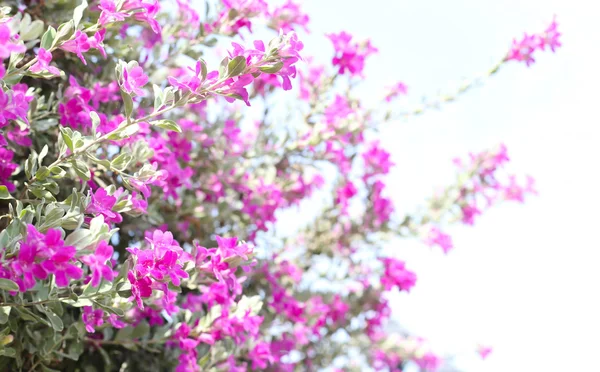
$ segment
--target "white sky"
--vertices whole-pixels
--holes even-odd
[[[430,0],[410,1],[306,0],[305,8],[312,18],[312,36],[306,40],[308,53],[331,54],[329,42],[320,38],[322,33],[346,30],[362,38],[371,38],[381,53],[367,62],[365,92],[373,93],[395,81],[404,80],[414,101],[454,88],[463,79],[486,70],[505,53],[513,37],[543,30],[556,13],[564,45],[555,55],[541,52],[531,69],[519,64],[504,67],[495,78],[442,109],[411,120],[390,124],[383,137],[398,166],[387,181],[399,212],[409,211],[432,192],[434,187],[446,185],[453,177],[451,158],[505,143],[512,159],[509,169],[518,174],[534,175],[540,195],[527,201],[526,205],[506,204],[493,208],[477,221],[474,228],[451,228],[456,248],[448,256],[419,244],[398,240],[390,248],[420,275],[412,293],[396,297],[393,302],[397,319],[408,328],[430,339],[439,351],[460,354],[457,364],[466,372],[545,371],[600,371],[600,302],[596,299],[600,282],[598,229],[600,136],[597,110],[600,106],[600,33],[598,24],[600,4],[597,0]],[[494,353],[483,363],[472,352],[477,341],[494,346]]]

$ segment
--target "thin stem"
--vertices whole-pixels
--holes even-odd
[[[492,76],[497,73],[500,68],[507,60],[503,59],[497,63],[489,70],[483,74],[472,79],[464,83],[451,93],[438,96],[438,98],[424,103],[415,108],[399,114],[397,115],[405,118],[411,116],[419,115],[428,110],[434,108],[438,108],[445,103],[454,101],[463,94]],[[388,112],[386,116],[387,120],[392,117],[391,112]]]
[[[46,299],[48,300],[44,300],[35,302],[21,303],[23,304],[15,303],[0,303],[0,307],[26,307],[38,305],[59,301],[58,299],[54,300]]]
[[[167,340],[163,339],[149,340],[144,341],[136,340],[122,340],[124,341],[116,340],[104,340],[94,339],[86,337],[84,340],[86,342],[95,344],[100,345],[112,345],[123,346],[129,344],[143,345],[150,344],[164,344]]]

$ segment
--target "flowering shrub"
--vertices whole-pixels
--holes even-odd
[[[413,237],[447,252],[454,248],[450,236],[443,232],[447,223],[473,224],[487,207],[502,200],[524,201],[526,195],[534,192],[533,181],[503,173],[509,159],[503,146],[456,161],[457,181],[429,200],[425,208],[408,216],[397,216],[384,179],[395,163],[374,136],[376,129],[395,117],[391,109],[397,96],[409,93],[403,82],[381,90],[381,108],[365,108],[353,87],[363,79],[365,62],[378,49],[346,32],[325,35],[332,41],[331,64],[320,67],[304,54],[301,35],[309,31],[309,18],[293,0],[276,7],[261,0],[226,0],[198,5],[191,1],[123,0],[15,1],[0,9],[0,319],[0,366],[1,370],[176,371],[314,370],[325,368],[400,370],[410,361],[432,371],[442,362],[421,338],[389,331],[390,312],[385,293],[410,290],[418,281],[408,262],[382,254],[380,242],[391,237]],[[506,62],[521,61],[531,65],[533,52],[560,47],[555,21],[545,32],[516,42],[490,75]],[[329,195],[316,218],[283,221],[296,227],[294,235],[282,236],[274,231],[281,211],[310,200],[314,193]],[[263,35],[271,32],[271,40],[253,39],[260,28]],[[416,115],[432,105],[428,104],[407,113]]]

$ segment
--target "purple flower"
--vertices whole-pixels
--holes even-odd
[[[52,74],[56,76],[60,76],[60,70],[57,68],[49,65],[52,59],[52,54],[44,48],[40,48],[38,52],[38,61],[33,65],[29,69],[30,72],[37,73],[41,72],[45,70]]]
[[[90,50],[92,46],[86,33],[84,33],[79,30],[77,30],[73,38],[63,43],[60,47],[62,49],[76,54],[85,66],[87,63],[83,55],[86,52]]]
[[[47,260],[42,262],[42,266],[46,271],[55,275],[56,283],[58,287],[65,287],[69,285],[69,278],[74,279],[80,279],[83,274],[83,270],[77,266],[71,263],[72,260],[75,255],[76,251],[75,247],[70,246],[64,247]]]
[[[395,285],[401,290],[409,291],[415,284],[416,280],[416,276],[413,272],[406,270],[404,262],[390,257],[381,259],[384,265],[385,270],[383,275],[381,277],[381,283],[385,290],[391,290]]]
[[[135,62],[131,62],[123,67],[121,86],[126,93],[134,93],[137,95],[143,95],[144,92],[139,88],[143,87],[148,81],[148,77],[144,73],[142,68]]]
[[[87,265],[88,265],[92,273],[91,285],[95,287],[99,285],[102,278],[109,282],[113,280],[114,276],[114,273],[110,264],[107,265],[106,261],[112,257],[113,253],[113,248],[104,241],[101,241],[97,246],[95,251],[93,254],[82,256],[81,261]]]
[[[332,61],[333,66],[338,66],[340,74],[344,74],[347,70],[351,75],[361,75],[363,70],[366,57],[377,52],[377,49],[372,46],[369,41],[363,44],[351,43],[352,37],[351,35],[345,32],[339,32],[341,33],[327,35],[332,42],[335,50],[335,55]]]
[[[10,53],[25,53],[26,49],[25,45],[21,44],[16,44],[12,37],[10,32],[10,28],[5,24],[0,24],[0,60],[10,57]],[[18,34],[14,38],[18,38]]]
[[[85,325],[86,329],[89,333],[95,333],[95,327],[98,327],[104,324],[104,320],[103,319],[104,313],[102,309],[98,309],[94,310],[91,306],[84,306],[82,314],[82,320]]]
[[[426,239],[425,243],[430,246],[437,245],[442,248],[443,252],[447,254],[453,247],[452,239],[449,235],[442,232],[436,226],[432,226]]]
[[[18,164],[12,162],[13,157],[14,153],[10,150],[0,146],[0,185],[6,186],[9,192],[13,192],[15,189],[15,185],[9,180],[13,173],[18,167]]]
[[[97,7],[102,11],[98,20],[98,23],[103,26],[109,23],[124,21],[129,15],[128,13],[117,10],[117,7],[114,0],[101,0],[100,5]]]
[[[86,213],[92,214],[96,216],[103,215],[105,222],[110,223],[118,223],[122,222],[122,216],[118,213],[111,211],[117,200],[114,196],[108,195],[107,191],[102,188],[98,188],[95,193],[91,194],[91,200],[90,204],[86,207]]]
[[[129,271],[127,275],[129,280],[131,284],[132,298],[136,300],[138,306],[142,311],[144,308],[144,306],[142,298],[146,298],[152,296],[152,290],[151,286],[152,282],[150,278],[141,276],[138,272],[135,275],[133,271]]]
[[[35,284],[35,278],[40,279],[46,279],[48,273],[54,273],[57,285],[63,287],[68,285],[68,278],[76,279],[80,279],[83,273],[82,269],[72,264],[71,262],[76,252],[75,247],[71,246],[64,246],[60,231],[56,229],[50,229],[44,234],[40,233],[32,224],[27,225],[27,238],[21,243],[19,253],[15,259],[11,262],[11,266],[16,276],[16,281],[22,292],[32,288]]]

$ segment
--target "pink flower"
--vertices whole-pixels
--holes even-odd
[[[77,266],[71,263],[71,262],[75,255],[76,251],[75,247],[69,246],[67,247],[63,247],[55,253],[46,261],[42,262],[42,266],[46,271],[55,275],[56,283],[58,287],[65,287],[69,285],[69,279],[80,279],[83,274],[83,270]]]
[[[469,225],[473,225],[474,224],[474,220],[477,215],[481,215],[481,211],[479,210],[475,204],[466,204],[462,206],[461,205],[462,216],[463,214],[462,221],[462,222]]]
[[[528,67],[536,60],[533,57],[533,53],[539,45],[537,39],[535,35],[530,35],[524,34],[523,39],[517,42],[516,38],[513,42],[513,45],[506,58],[507,62],[509,60],[524,61]]]
[[[513,44],[511,49],[505,58],[505,61],[515,60],[518,61],[524,61],[528,67],[534,62],[533,54],[537,49],[545,50],[546,46],[550,47],[551,51],[555,52],[556,48],[560,47],[561,43],[558,39],[561,35],[557,29],[557,24],[554,18],[552,22],[543,33],[539,34],[529,35],[525,34],[521,41],[513,40]]]
[[[113,253],[113,248],[104,241],[101,241],[97,246],[95,251],[93,254],[82,256],[81,261],[90,267],[92,274],[91,286],[95,287],[99,285],[102,278],[103,278],[108,282],[112,281],[114,277],[114,273],[110,264],[106,265],[106,261],[112,257]]]
[[[8,149],[0,146],[0,185],[6,186],[9,192],[13,192],[15,189],[14,183],[10,181],[10,179],[14,171],[18,168],[18,164],[12,162],[14,155],[14,153]]]
[[[347,181],[344,186],[336,190],[336,194],[335,203],[340,206],[343,214],[347,214],[347,210],[349,205],[349,201],[352,197],[356,195],[357,191],[356,187],[354,185],[351,181]]]
[[[104,324],[104,320],[103,319],[104,313],[102,309],[98,309],[94,310],[91,306],[84,306],[82,314],[82,320],[85,325],[87,332],[91,333],[95,332],[95,327],[98,327]]]
[[[301,12],[300,5],[295,3],[291,0],[288,0],[285,4],[274,9],[269,18],[271,21],[272,27],[276,30],[282,30],[287,33],[294,30],[294,26],[297,25],[301,27],[308,32],[307,25],[309,21],[309,16]]]
[[[92,214],[96,216],[100,215],[104,216],[105,222],[110,223],[118,223],[122,222],[122,216],[118,213],[112,211],[117,199],[113,196],[109,195],[106,190],[102,188],[98,188],[95,193],[91,193],[91,200],[89,204],[86,209],[86,213]]]
[[[11,267],[17,277],[16,281],[20,288],[21,293],[35,286],[35,278],[40,279],[46,279],[48,273],[53,273],[58,287],[66,287],[69,283],[68,279],[80,279],[83,273],[82,269],[72,264],[71,262],[75,254],[75,247],[71,246],[64,246],[60,231],[55,229],[50,229],[44,234],[40,233],[32,224],[27,225],[27,236],[25,240],[21,242],[19,253],[17,257],[11,263]]]
[[[353,114],[354,110],[350,106],[350,104],[347,98],[343,96],[338,94],[335,98],[334,103],[328,104],[324,111],[324,114],[326,122],[333,129],[338,127],[337,123],[342,120]]]
[[[450,236],[442,232],[436,227],[432,226],[426,239],[425,243],[430,246],[437,245],[442,248],[443,252],[447,254],[453,247],[452,240]]]
[[[369,41],[361,45],[362,44],[355,43],[351,44],[352,36],[344,31],[337,34],[328,34],[327,36],[333,43],[335,51],[335,55],[332,61],[333,66],[338,66],[340,74],[344,74],[347,70],[351,75],[362,75],[363,70],[366,57],[377,52],[377,49],[372,46]]]
[[[408,292],[415,285],[417,277],[413,272],[406,270],[404,262],[393,258],[388,257],[380,259],[383,262],[385,271],[381,278],[381,283],[385,290],[390,290],[395,286],[397,286],[399,290],[404,290]]]
[[[391,200],[387,198],[382,195],[385,185],[382,181],[378,180],[373,183],[372,189],[371,200],[373,208],[372,209],[372,213],[369,217],[374,228],[379,228],[389,221],[394,210],[394,207]]]
[[[558,39],[561,34],[558,32],[557,27],[558,26],[555,17],[552,22],[544,32],[539,36],[540,42],[540,47],[543,51],[547,45],[553,51],[551,52],[555,52],[556,48],[560,47],[562,45]]]
[[[17,44],[13,39],[18,39],[18,35],[12,35],[11,37],[10,28],[5,24],[0,24],[0,61],[9,57],[11,53],[25,53],[26,49],[25,45],[21,44]]]
[[[21,120],[28,124],[27,114],[29,107],[29,103],[34,97],[27,94],[27,86],[23,84],[17,84],[12,87],[14,89],[5,91],[0,88],[0,128],[6,126],[10,120]],[[26,88],[23,91],[22,88]]]
[[[148,77],[144,74],[143,69],[139,66],[131,63],[123,67],[123,79],[121,85],[124,91],[128,93],[134,93],[137,95],[143,95],[143,92],[140,88],[144,86],[148,81]]]
[[[79,30],[77,30],[73,38],[63,43],[60,47],[62,49],[76,54],[85,66],[87,63],[82,53],[89,51],[92,46],[86,33],[84,33]]]
[[[149,277],[143,277],[137,273],[135,275],[133,271],[129,271],[127,275],[128,279],[131,284],[132,298],[136,300],[138,306],[142,311],[144,308],[144,306],[142,298],[149,298],[152,294],[152,290],[151,286],[152,282]]]
[[[406,95],[407,93],[407,86],[402,82],[398,82],[398,83],[390,88],[389,89],[388,93],[386,95],[385,99],[387,102],[391,102],[391,100],[399,95]]]
[[[161,27],[155,19],[160,9],[160,5],[158,0],[150,0],[147,2],[144,0],[127,0],[123,3],[122,10],[142,10],[135,12],[133,17],[137,20],[147,23],[151,28],[154,33],[159,34],[161,33]]]
[[[46,70],[50,73],[56,76],[60,76],[60,71],[58,68],[49,65],[52,59],[52,54],[44,48],[40,48],[38,52],[38,61],[33,65],[29,69],[29,71],[36,73]]]
[[[366,181],[375,176],[387,174],[394,165],[390,158],[391,154],[380,146],[378,140],[370,143],[368,148],[362,155],[365,164],[364,167],[364,174],[363,179]]]
[[[482,359],[485,359],[492,353],[493,349],[492,347],[480,345],[478,348],[478,352]]]
[[[101,0],[100,5],[97,7],[102,11],[98,20],[98,23],[103,26],[109,23],[124,21],[130,15],[126,12],[118,11],[114,0]]]
[[[267,368],[268,365],[273,363],[274,361],[269,344],[263,341],[259,341],[255,346],[248,354],[248,357],[252,363],[251,367],[254,370]]]
[[[524,202],[525,194],[529,193],[534,194],[538,194],[534,187],[535,180],[531,177],[527,177],[527,183],[524,187],[518,184],[514,175],[509,175],[509,184],[502,187],[503,191],[503,196],[505,200],[513,200],[522,203]]]
[[[19,286],[20,291],[24,292],[34,287],[37,279],[47,279],[47,273],[36,260],[38,251],[38,246],[41,242],[40,235],[32,224],[27,226],[28,234],[26,240],[21,243],[18,255],[15,260],[11,262],[11,267],[14,271],[17,277],[16,281]]]

